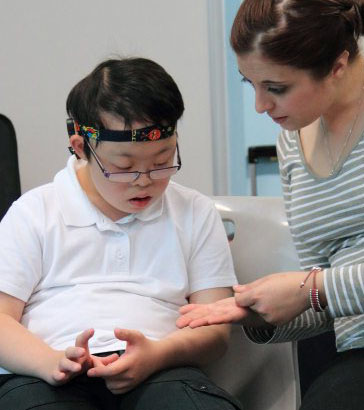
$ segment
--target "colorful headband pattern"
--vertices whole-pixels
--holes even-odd
[[[98,141],[128,142],[135,142],[154,141],[171,137],[175,131],[175,126],[173,125],[164,126],[156,124],[154,125],[138,129],[126,130],[119,131],[114,130],[98,129],[94,127],[78,124],[71,119],[66,121],[69,131],[69,135],[73,135],[74,133],[78,133],[84,137]],[[71,120],[73,124],[71,125]]]

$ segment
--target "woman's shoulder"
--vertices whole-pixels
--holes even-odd
[[[279,135],[277,145],[277,151],[280,161],[282,161],[288,157],[298,154],[299,150],[298,144],[298,140],[299,136],[298,131],[290,131],[282,129]]]
[[[278,140],[278,144],[284,144],[284,147],[291,148],[295,146],[297,146],[297,139],[299,135],[299,132],[295,130],[293,131],[286,130],[282,129],[279,135]]]

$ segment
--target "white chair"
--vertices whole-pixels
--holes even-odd
[[[226,355],[214,364],[208,367],[207,372],[215,382],[241,400],[245,410],[298,410],[300,400],[295,343],[289,343],[269,345],[257,345],[247,339],[240,326],[233,326],[232,336]],[[231,243],[231,247],[235,268],[239,283],[247,283],[269,273],[293,270],[297,270],[299,266],[297,257],[290,234],[284,211],[282,198],[246,197],[237,197],[214,197],[216,206],[225,222],[234,225],[234,237]]]

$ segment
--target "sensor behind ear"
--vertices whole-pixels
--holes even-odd
[[[69,138],[77,133],[74,120],[71,118],[69,118],[66,120],[67,130]],[[70,146],[69,145],[68,149],[72,155],[76,155],[76,158],[79,159],[81,158],[75,153],[74,149]]]
[[[70,137],[76,133],[75,125],[73,119],[69,118],[66,120],[68,135]]]

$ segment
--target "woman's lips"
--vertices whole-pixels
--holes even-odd
[[[272,117],[273,121],[279,124],[283,123],[288,117],[287,116],[283,116],[281,117]]]

